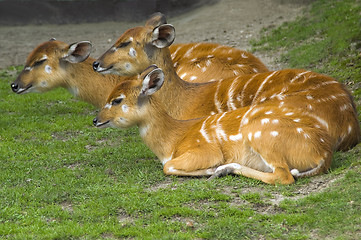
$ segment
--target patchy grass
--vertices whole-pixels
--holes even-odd
[[[361,191],[361,144],[346,153],[336,152],[330,174],[299,180],[292,186],[269,186],[258,181],[238,176],[228,176],[208,182],[205,178],[168,177],[163,174],[161,164],[141,141],[135,128],[124,131],[113,129],[100,130],[92,127],[92,120],[97,111],[89,105],[75,100],[65,91],[61,89],[45,94],[16,95],[10,91],[10,83],[15,79],[21,67],[13,67],[0,71],[0,221],[0,236],[4,239],[232,239],[361,239],[361,199],[359,195]],[[297,47],[302,45],[302,49],[308,49],[306,43],[315,44],[310,33],[301,29],[294,33],[289,45],[276,44],[279,35],[288,36],[287,32],[307,25],[304,21],[309,21],[315,32],[322,33],[326,30],[317,30],[323,21],[327,22],[334,17],[322,18],[321,13],[327,14],[337,6],[351,6],[349,14],[337,14],[340,23],[348,22],[344,18],[353,19],[360,14],[353,8],[357,8],[359,1],[316,1],[304,19],[284,25],[279,29],[264,32],[264,38],[254,46],[260,51],[277,51],[280,47],[285,56],[279,60],[287,62],[291,58],[305,57],[295,52]],[[328,52],[318,61],[304,60],[305,64],[297,67],[313,68],[331,75],[346,83],[353,90],[356,99],[361,100],[361,92],[356,87],[359,82],[359,56],[351,51],[355,43],[340,50]],[[346,41],[356,42],[355,38],[346,37],[347,32],[343,32],[345,42],[334,45],[347,46]],[[311,24],[319,18],[320,25]],[[343,55],[342,61],[332,61]],[[321,39],[328,39],[329,35],[322,35]]]

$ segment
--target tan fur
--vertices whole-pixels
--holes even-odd
[[[315,169],[310,175],[315,175],[327,171],[330,166],[332,157],[332,142],[330,137],[324,129],[315,127],[314,119],[306,115],[298,108],[288,108],[293,114],[289,115],[278,107],[279,100],[263,103],[209,116],[204,118],[184,121],[176,120],[168,115],[159,101],[155,94],[147,97],[141,95],[142,81],[152,69],[150,69],[139,77],[139,81],[130,81],[124,82],[117,86],[108,98],[107,104],[98,115],[95,121],[95,126],[112,126],[122,128],[126,128],[136,125],[140,128],[142,139],[164,164],[164,173],[169,175],[190,176],[205,176],[216,175],[224,171],[242,175],[263,181],[270,184],[290,184],[294,182],[294,178],[289,170],[297,169],[300,173]],[[119,104],[113,103],[121,96],[122,100]],[[127,111],[123,110],[123,105],[127,105]]]
[[[217,81],[200,84],[190,83],[182,80],[174,70],[170,50],[166,47],[162,48],[156,47],[154,37],[160,31],[160,27],[167,28],[166,35],[173,27],[166,25],[155,26],[147,25],[127,30],[112,47],[115,47],[131,39],[128,47],[133,47],[137,52],[137,58],[129,57],[127,48],[119,48],[115,51],[108,50],[97,61],[103,69],[108,69],[121,75],[130,75],[140,73],[151,64],[155,64],[164,70],[166,81],[160,91],[155,95],[164,106],[165,110],[173,117],[177,119],[190,119],[233,110],[240,107],[251,106],[271,101],[284,100],[276,102],[283,111],[290,111],[289,108],[296,109],[314,120],[314,125],[326,130],[332,138],[333,145],[335,150],[347,150],[353,147],[360,141],[361,135],[355,107],[352,97],[345,87],[332,78],[321,74],[300,69],[288,69],[272,72],[244,75],[240,75],[236,77],[226,78]],[[210,80],[220,72],[219,68],[213,68],[211,63],[205,76]],[[220,47],[214,51],[209,48],[210,55],[215,52],[222,51]]]
[[[126,77],[110,75],[104,75],[94,72],[92,68],[93,58],[89,58],[83,62],[75,63],[66,62],[61,60],[69,49],[69,45],[63,42],[51,40],[41,44],[30,53],[26,62],[25,68],[33,66],[35,62],[41,59],[46,55],[48,59],[41,66],[35,67],[30,71],[22,71],[21,73],[13,84],[17,84],[20,88],[32,87],[23,92],[44,92],[49,91],[57,87],[62,87],[67,89],[78,98],[91,104],[99,108],[104,106],[107,97],[116,84],[127,79]],[[173,68],[180,74],[188,74],[184,79],[189,81],[198,82],[205,81],[208,77],[200,77],[203,75],[207,76],[208,72],[202,72],[199,66],[205,66],[207,61],[212,61],[212,66],[218,69],[222,69],[223,73],[233,77],[235,73],[243,73],[264,72],[268,69],[255,57],[251,54],[244,51],[229,47],[216,44],[204,43],[190,43],[188,44],[176,44],[170,48],[170,52],[175,52],[173,56],[178,61]],[[223,50],[209,58],[206,50],[212,47],[221,47]],[[49,65],[52,70],[51,74],[44,72],[44,65]],[[190,49],[197,45],[197,51],[193,51],[184,56],[187,52],[187,49]],[[236,64],[236,59],[244,59],[242,67]],[[227,52],[231,52],[232,59],[228,59]],[[243,53],[248,58],[242,58]],[[197,63],[191,60],[197,58]],[[220,78],[221,74],[213,76]]]

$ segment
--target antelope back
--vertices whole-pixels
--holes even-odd
[[[190,43],[186,44],[174,44],[169,47],[174,65],[177,70],[177,74],[184,80],[192,82],[202,82],[215,81],[246,74],[249,74],[269,71],[265,65],[256,57],[250,53],[239,49],[213,43]]]
[[[357,112],[351,94],[346,90],[344,86],[331,77],[313,72],[299,69],[287,69],[283,70],[244,76],[240,76],[235,82],[235,79],[228,79],[218,82],[216,89],[209,98],[214,99],[214,105],[218,107],[216,112],[223,112],[232,110],[246,106],[256,106],[265,103],[271,103],[290,115],[294,114],[291,109],[296,109],[301,111],[306,115],[314,119],[315,127],[326,129],[332,138],[334,143],[335,149],[342,150],[346,150],[357,144],[360,140],[360,129],[357,117]]]
[[[171,46],[175,38],[175,30],[173,26],[166,23],[164,16],[161,14],[156,14],[143,26],[139,26],[128,30],[122,35],[110,49],[94,62],[94,70],[103,73],[110,73],[122,75],[134,75],[140,73],[150,65],[162,60],[167,61],[172,58],[174,63],[172,64],[180,77],[184,80],[191,82],[205,82],[218,80],[243,74],[262,72],[268,71],[267,67],[257,58],[250,53],[237,49],[212,43],[199,43],[177,44]],[[169,49],[172,54],[170,59],[169,53]]]

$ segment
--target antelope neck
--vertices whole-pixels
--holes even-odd
[[[161,104],[152,96],[148,106],[145,105],[146,111],[142,117],[142,119],[138,124],[139,129],[143,140],[148,147],[156,154],[159,159],[163,159],[171,157],[174,149],[176,145],[190,127],[200,120],[196,119],[192,120],[177,120],[168,115]]]
[[[106,102],[108,96],[112,90],[120,81],[121,77],[113,75],[102,75],[93,71],[92,67],[92,63],[94,59],[89,58],[85,61],[80,63],[71,64],[70,68],[66,70],[68,72],[65,82],[66,82],[64,88],[68,89],[74,96],[95,106],[99,108],[103,106]]]

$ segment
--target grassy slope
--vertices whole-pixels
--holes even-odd
[[[333,166],[329,174],[314,178],[298,180],[293,186],[268,186],[257,181],[240,177],[229,176],[209,182],[202,178],[181,178],[164,176],[159,161],[141,142],[136,129],[124,131],[113,129],[98,130],[92,127],[91,123],[96,111],[93,107],[73,99],[62,89],[45,94],[33,94],[18,96],[12,93],[9,84],[16,76],[20,68],[11,68],[0,71],[0,238],[19,239],[109,239],[126,238],[149,239],[192,239],[196,238],[217,239],[326,239],[360,239],[361,177],[360,145],[348,152],[335,154]],[[360,102],[361,94],[359,90],[360,78],[359,34],[354,29],[359,26],[360,1],[317,1],[306,17],[285,25],[278,29],[264,32],[265,38],[253,44],[258,51],[281,51],[286,52],[280,60],[289,63],[291,67],[311,68],[334,76],[348,85],[354,92],[356,100]],[[271,203],[281,198],[289,198],[277,205]],[[332,22],[335,17],[339,24],[348,24],[339,26]],[[341,14],[339,9],[344,9],[348,14]],[[338,28],[343,31],[341,35],[336,34]],[[328,14],[333,10],[338,14]]]

